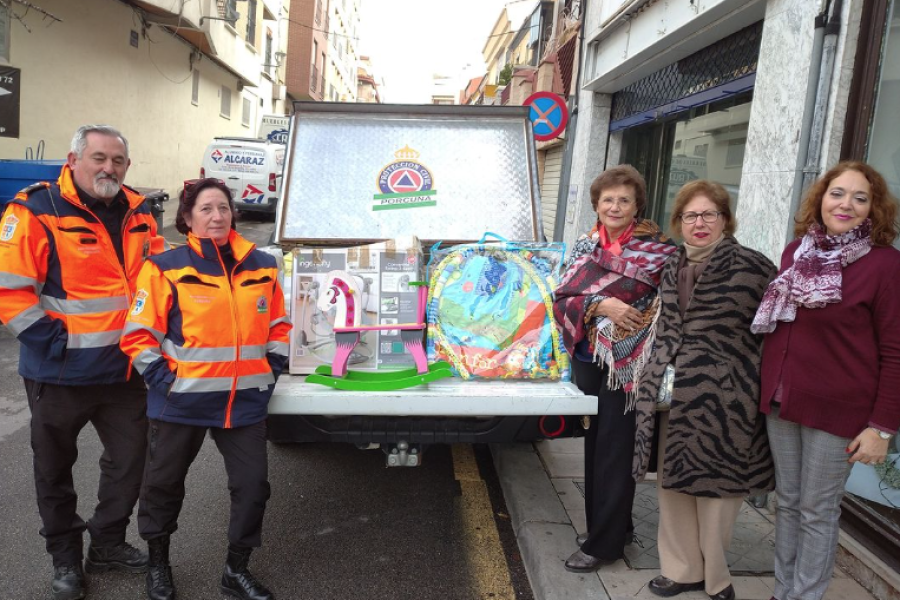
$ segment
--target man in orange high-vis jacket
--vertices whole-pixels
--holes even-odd
[[[90,572],[113,569],[135,572],[146,571],[147,555],[125,542],[126,529],[139,493],[146,448],[146,388],[118,345],[139,270],[148,255],[162,250],[163,240],[157,236],[157,225],[143,197],[122,184],[130,164],[127,141],[115,128],[100,125],[79,127],[57,183],[37,183],[19,193],[8,205],[0,221],[0,319],[21,343],[19,367],[31,411],[31,434],[37,502],[43,525],[40,531],[53,562],[52,597],[59,600],[84,598],[83,531],[89,530],[90,542],[85,568]],[[87,524],[78,514],[72,469],[78,453],[77,437],[88,421],[93,424],[104,447],[97,505]]]

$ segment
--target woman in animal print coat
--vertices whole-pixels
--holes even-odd
[[[705,590],[713,600],[733,600],[734,593],[725,553],[744,497],[774,489],[774,474],[763,415],[758,412],[762,336],[751,334],[750,326],[765,289],[777,270],[764,255],[740,245],[734,238],[735,223],[727,191],[719,184],[701,180],[685,184],[675,199],[670,229],[685,242],[663,268],[659,290],[662,307],[653,351],[641,379],[637,405],[637,429],[633,476],[639,481],[648,469],[659,392],[667,364],[674,365],[674,379],[670,408],[659,412],[658,491],[660,514],[658,540],[661,574],[649,583],[650,591],[665,598],[690,590]]]

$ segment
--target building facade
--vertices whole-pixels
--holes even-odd
[[[566,218],[557,238],[571,243],[596,221],[589,200],[589,185],[605,168],[622,163],[632,163],[648,180],[649,216],[664,226],[670,218],[674,194],[687,181],[706,177],[725,185],[736,203],[737,239],[778,263],[784,246],[793,236],[793,218],[808,184],[842,158],[868,161],[884,175],[896,196],[900,190],[900,120],[900,8],[889,0],[709,0],[676,3],[653,0],[587,0],[583,23],[584,43],[577,103],[577,121],[568,134],[575,134],[567,185],[556,198],[558,214]],[[900,581],[900,524],[895,509],[848,494],[844,504],[844,525],[868,555],[862,562],[879,561],[884,577],[870,578],[873,593],[888,580]]]
[[[379,89],[383,84],[376,74],[369,56],[361,56],[359,62],[357,69],[357,102],[366,103],[381,103],[381,99]]]
[[[329,0],[329,20],[328,35],[330,46],[327,53],[328,63],[325,73],[325,85],[324,100],[338,102],[356,102],[357,88],[357,69],[359,57],[358,51],[360,14],[359,7],[361,0]]]
[[[277,63],[286,31],[287,0],[199,0],[177,4],[167,0],[82,0],[44,0],[40,8],[59,19],[48,26],[41,14],[12,2],[9,9],[22,18],[28,29],[14,17],[7,19],[7,53],[0,58],[0,67],[20,78],[17,136],[0,135],[0,157],[25,159],[27,151],[42,145],[44,159],[65,159],[75,129],[85,123],[106,123],[118,127],[129,140],[132,164],[127,181],[130,185],[163,188],[173,194],[180,189],[182,180],[198,176],[204,149],[214,136],[225,135],[255,137],[261,114],[285,113],[282,69]]]
[[[325,93],[325,74],[328,64],[329,0],[293,0],[291,7],[291,16],[288,25],[288,39],[285,72],[286,92],[290,100],[304,100],[323,101]]]

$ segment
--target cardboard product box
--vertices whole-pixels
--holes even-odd
[[[410,237],[353,247],[296,248],[293,252],[291,315],[293,326],[291,336],[289,370],[290,374],[311,374],[319,365],[330,365],[336,351],[333,331],[336,309],[323,311],[318,305],[331,271],[342,270],[362,280],[362,290],[358,305],[362,307],[361,325],[385,325],[417,322],[419,313],[418,287],[408,285],[410,281],[422,281],[424,276],[424,263],[421,245],[417,238]],[[383,368],[405,368],[414,365],[414,361],[402,344],[399,330],[363,331],[360,340],[350,357],[348,367],[354,370],[373,370]]]

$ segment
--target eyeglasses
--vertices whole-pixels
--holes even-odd
[[[615,205],[626,209],[631,207],[636,202],[632,199],[628,198],[617,198],[605,197],[600,200],[600,204],[610,206]]]
[[[184,180],[183,185],[184,191],[187,191],[193,187],[200,184],[210,181],[215,182],[222,185],[226,185],[225,184],[224,180],[216,178],[201,178],[197,179],[192,179]]]
[[[702,218],[703,222],[708,223],[714,223],[722,213],[721,211],[713,211],[705,211],[701,213],[692,212],[682,213],[679,217],[684,224],[692,224],[696,222],[698,217]]]

